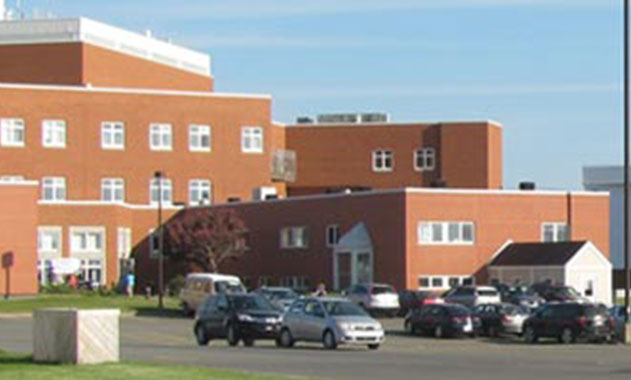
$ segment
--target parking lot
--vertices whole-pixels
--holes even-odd
[[[195,344],[191,330],[192,320],[175,318],[122,317],[121,353],[123,360],[203,366],[306,377],[350,379],[528,379],[628,379],[631,375],[631,349],[620,345],[577,344],[563,345],[550,341],[535,345],[527,345],[518,339],[508,338],[490,340],[485,338],[471,339],[437,339],[425,337],[411,337],[403,334],[401,319],[382,320],[388,334],[386,343],[377,351],[370,351],[362,347],[342,347],[335,351],[329,351],[316,344],[298,344],[294,349],[279,349],[271,342],[257,342],[255,347],[230,347],[223,341],[212,341],[209,347],[199,347]],[[31,330],[32,322],[30,317],[0,318],[0,350],[31,352]]]

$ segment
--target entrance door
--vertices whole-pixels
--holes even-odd
[[[341,252],[336,255],[337,260],[338,276],[338,283],[339,289],[346,289],[352,285],[352,270],[351,259],[352,257],[350,252]]]
[[[357,283],[372,283],[372,273],[371,254],[368,252],[361,252],[356,255],[356,275]]]

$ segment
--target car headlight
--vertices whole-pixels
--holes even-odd
[[[353,329],[353,325],[350,323],[340,323],[339,326],[341,330],[348,331],[352,331]]]
[[[254,320],[255,319],[251,316],[247,314],[238,314],[237,317],[238,320],[244,322],[253,322]]]

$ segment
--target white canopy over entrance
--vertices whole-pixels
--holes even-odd
[[[356,283],[365,283],[372,282],[373,276],[373,247],[371,239],[364,223],[360,222],[344,235],[343,235],[334,249],[333,265],[334,271],[334,289],[344,289]]]

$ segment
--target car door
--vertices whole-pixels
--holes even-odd
[[[297,300],[292,304],[287,312],[283,318],[283,325],[288,328],[293,338],[297,340],[304,340],[304,330],[303,326],[304,320],[304,313],[305,301],[301,300]]]
[[[229,300],[225,294],[220,294],[216,296],[217,298],[216,306],[213,311],[209,319],[209,323],[210,327],[211,335],[217,337],[226,337],[225,324],[226,320],[229,314]]]
[[[324,308],[320,302],[315,300],[311,300],[306,303],[305,306],[302,325],[304,329],[304,335],[306,340],[315,341],[320,341],[325,327],[325,318],[326,316]]]
[[[528,321],[530,325],[534,330],[537,336],[546,336],[546,319],[548,319],[552,312],[552,307],[548,306],[544,306],[544,307],[531,316]]]

